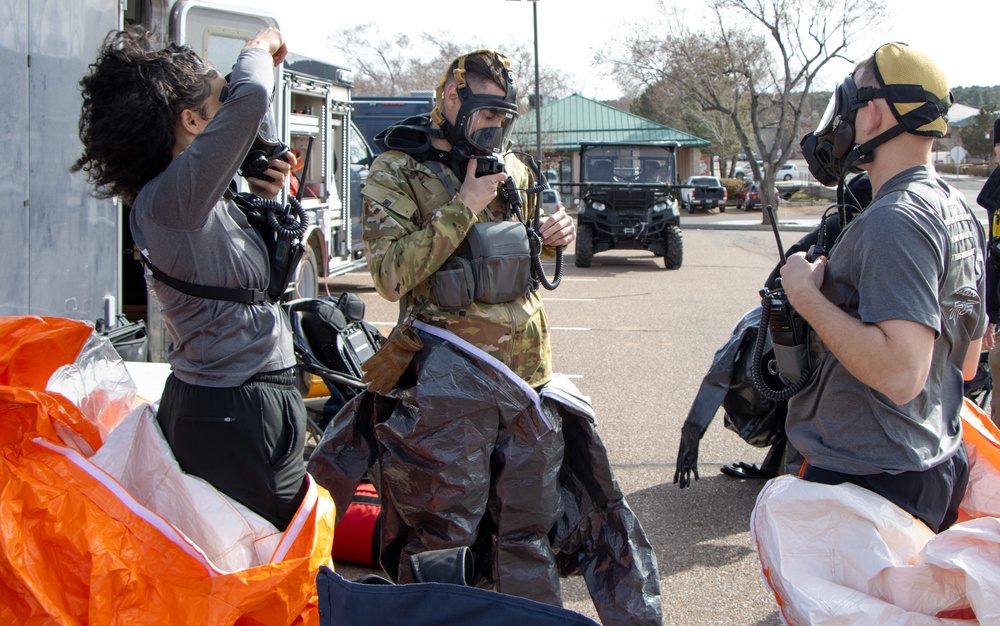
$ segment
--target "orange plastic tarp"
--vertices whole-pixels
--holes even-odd
[[[62,395],[44,391],[45,380],[59,367],[71,361],[93,330],[85,323],[56,318],[0,318],[0,472],[0,624],[56,623],[61,624],[318,624],[315,575],[321,565],[330,565],[334,514],[331,496],[311,481],[308,494],[268,564],[228,573],[216,569],[203,552],[171,524],[135,500],[121,485],[93,463],[59,434],[69,430],[95,450],[101,446],[99,429]]]

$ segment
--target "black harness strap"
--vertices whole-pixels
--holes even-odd
[[[153,278],[184,294],[203,299],[221,300],[253,305],[259,305],[266,304],[269,300],[266,289],[254,289],[208,286],[192,283],[172,277],[155,266],[144,254],[140,252],[140,260],[149,270]],[[236,202],[236,194],[233,188],[235,183],[231,183],[222,195],[227,199]]]
[[[188,282],[173,277],[166,274],[153,265],[145,255],[140,253],[140,258],[142,262],[149,270],[152,276],[157,280],[182,293],[198,298],[229,301],[254,305],[266,304],[268,300],[267,291],[262,289],[251,289],[220,287],[211,287]]]

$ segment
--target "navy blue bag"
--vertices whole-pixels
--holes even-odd
[[[479,626],[509,626],[516,624],[563,626],[579,625],[599,626],[595,621],[569,610],[484,589],[453,584],[431,582],[396,585],[382,578],[370,576],[358,582],[347,581],[325,565],[316,575],[321,626],[332,626],[344,624],[363,624],[367,626],[396,626],[403,623],[409,626],[453,626],[457,624],[475,624]]]

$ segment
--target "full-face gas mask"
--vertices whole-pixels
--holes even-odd
[[[281,157],[290,150],[290,147],[281,141],[278,129],[271,107],[269,106],[260,122],[254,141],[239,168],[238,173],[242,177],[273,180],[264,173],[269,169],[269,161]],[[227,84],[223,89],[219,98],[222,103],[229,97],[229,84],[232,75],[231,73],[225,77]]]
[[[279,136],[271,108],[269,107],[261,121],[254,142],[240,166],[239,171],[240,176],[260,179],[271,180],[265,173],[269,168],[269,161],[281,157],[290,150],[289,146],[282,142]]]
[[[433,120],[441,127],[444,137],[452,146],[452,155],[462,175],[470,158],[477,158],[477,177],[503,171],[502,155],[511,143],[511,136],[518,114],[516,85],[507,59],[504,55],[490,51],[481,50],[459,57],[451,77],[447,73],[437,88],[437,104],[431,115]],[[466,79],[468,61],[468,71],[488,76],[488,70],[475,66],[482,63],[481,56],[491,56],[503,66],[503,73],[506,87],[504,96],[474,93]],[[445,87],[450,77],[454,78],[461,104],[454,124],[450,123],[441,112]]]
[[[829,186],[835,184],[849,173],[861,171],[857,166],[874,161],[874,148],[905,132],[922,136],[943,137],[947,129],[946,115],[953,101],[943,72],[928,56],[902,43],[888,43],[877,49],[871,60],[870,70],[878,82],[878,87],[859,87],[850,74],[838,85],[816,130],[802,138],[800,144],[811,173],[822,184]],[[857,111],[870,101],[884,98],[897,124],[861,145],[855,144]]]
[[[869,162],[873,159],[873,154],[860,155],[853,152],[855,145],[855,127],[857,110],[863,107],[871,100],[874,89],[866,88],[862,94],[854,81],[853,77],[849,75],[837,86],[815,131],[804,136],[800,143],[801,148],[811,174],[823,185],[830,186],[836,183],[850,172],[860,172],[857,166]]]

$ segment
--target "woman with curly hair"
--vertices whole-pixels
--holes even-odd
[[[163,280],[234,290],[267,290],[270,272],[267,245],[226,191],[250,149],[274,89],[274,69],[288,53],[280,32],[270,27],[259,32],[243,47],[228,83],[185,45],[156,49],[148,32],[135,27],[111,34],[82,82],[83,104],[79,127],[84,150],[73,169],[85,171],[100,197],[118,196],[132,207],[129,227],[140,251],[166,278],[146,277],[150,292],[157,300],[173,344],[166,360],[172,365],[156,418],[183,471],[199,476],[283,530],[295,514],[306,488],[303,456],[305,409],[294,384],[294,356],[290,330],[277,302],[248,303],[190,295],[166,284]],[[288,154],[289,162],[274,158],[264,178],[247,178],[255,194],[272,199],[280,192],[295,160]]]

